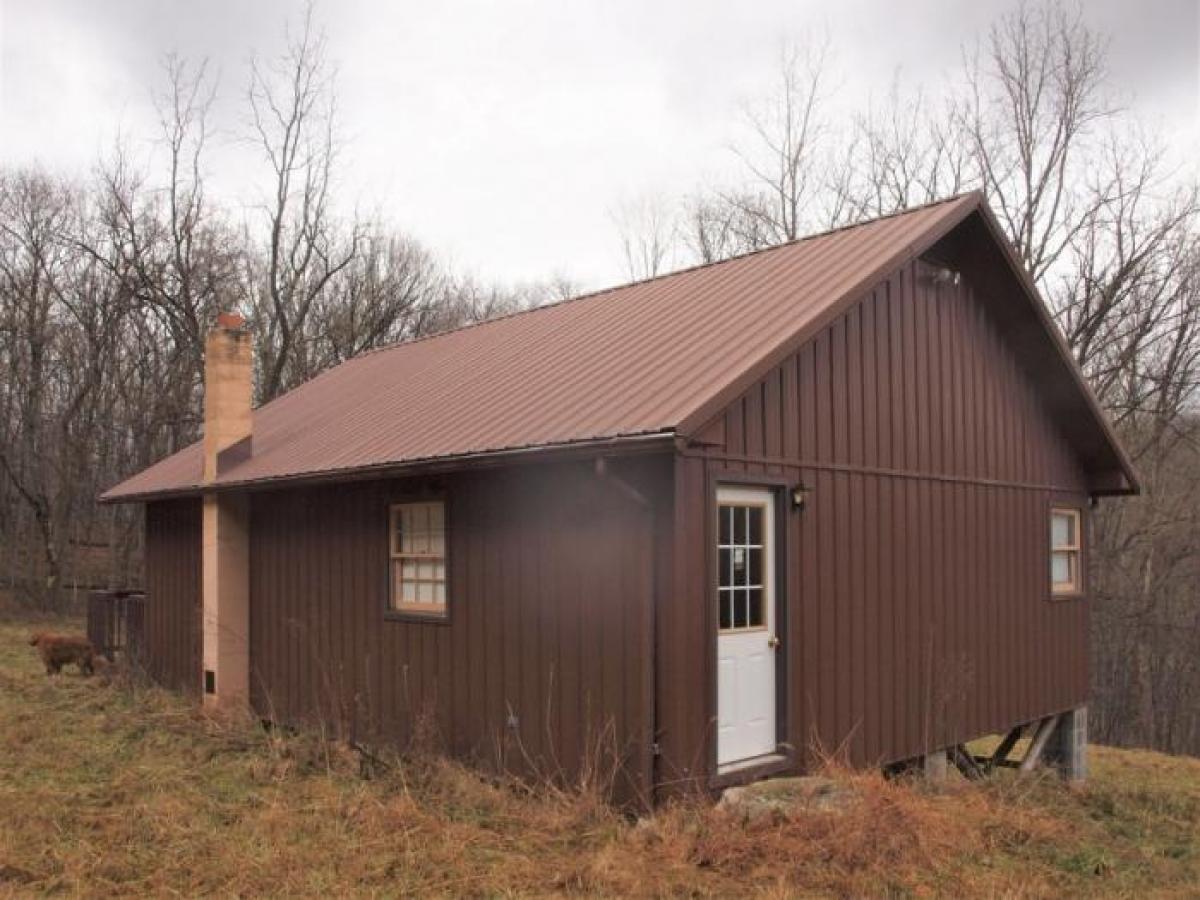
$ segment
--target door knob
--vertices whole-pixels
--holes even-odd
[[[781,645],[781,641],[777,635],[771,635],[767,641],[769,647],[773,649],[778,649]]]

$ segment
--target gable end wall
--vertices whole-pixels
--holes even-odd
[[[801,765],[812,764],[818,747],[829,753],[843,748],[853,764],[868,765],[903,759],[1087,701],[1087,599],[1051,600],[1048,585],[1048,509],[1058,499],[1087,510],[1085,475],[1038,398],[1038,388],[1023,372],[969,281],[934,283],[931,265],[914,260],[889,278],[733,402],[678,458],[676,476],[676,590],[659,611],[659,630],[678,635],[659,661],[659,708],[676,710],[662,720],[663,781],[699,775],[712,765],[713,634],[709,534],[715,481],[758,476],[811,489],[806,508],[786,515],[786,685],[786,740],[797,748]],[[674,703],[663,672],[701,670],[706,688]]]

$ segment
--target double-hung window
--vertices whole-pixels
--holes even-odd
[[[393,504],[390,509],[390,592],[389,607],[391,611],[434,618],[445,618],[447,609],[446,580],[446,536],[444,503],[439,501]]]
[[[1082,540],[1081,533],[1081,516],[1078,510],[1066,508],[1052,508],[1050,519],[1050,570],[1052,594],[1079,594],[1082,590],[1081,563]]]

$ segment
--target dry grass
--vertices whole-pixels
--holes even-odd
[[[1093,780],[1085,790],[1070,790],[1052,778],[1000,779],[983,787],[954,783],[941,793],[864,774],[838,773],[860,798],[839,815],[819,812],[745,825],[702,803],[678,804],[636,824],[607,807],[593,790],[525,789],[432,757],[397,758],[365,780],[357,754],[309,735],[271,735],[252,725],[213,721],[164,691],[67,674],[47,679],[24,640],[27,625],[0,625],[0,893],[143,894],[297,894],[336,893],[538,895],[564,892],[609,895],[928,895],[1195,894],[1200,883],[1200,761],[1096,748]]]

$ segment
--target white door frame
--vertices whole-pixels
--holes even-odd
[[[780,646],[777,629],[780,624],[777,543],[777,490],[767,485],[717,483],[714,507],[716,511],[711,550],[715,555],[713,594],[716,602],[714,618],[716,757],[718,775],[771,760],[778,754],[780,737],[777,699],[780,695],[778,654]],[[758,517],[758,534],[752,534],[751,517]],[[733,514],[722,529],[721,514]]]

